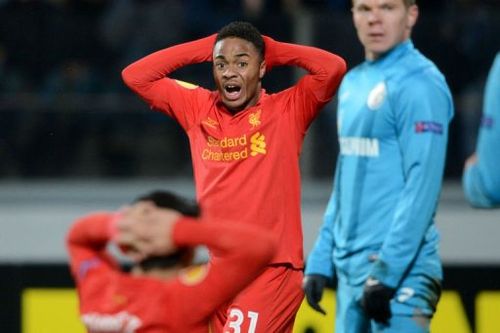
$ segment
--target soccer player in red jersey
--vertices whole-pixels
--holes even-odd
[[[124,69],[122,75],[126,84],[153,108],[176,119],[188,135],[190,144],[197,197],[207,217],[258,225],[277,236],[279,241],[278,249],[271,263],[263,274],[218,313],[214,320],[218,332],[291,332],[296,314],[303,298],[301,287],[303,264],[303,242],[301,225],[299,156],[306,131],[323,106],[331,100],[346,70],[346,64],[342,58],[318,48],[280,42],[261,35],[253,25],[245,22],[233,22],[223,28],[215,35],[163,49],[141,59]],[[299,66],[308,72],[294,86],[277,93],[269,94],[261,87],[261,81],[268,69],[279,65]],[[172,72],[184,66],[210,61],[213,65],[213,76],[218,90],[213,91],[171,78]]]
[[[229,300],[259,275],[272,258],[276,247],[276,239],[253,226],[231,223],[193,221],[198,213],[198,206],[167,192],[154,192],[141,198],[120,213],[106,212],[95,213],[79,219],[71,228],[67,236],[67,245],[70,257],[71,272],[76,282],[80,301],[81,318],[89,333],[178,333],[215,332],[210,327],[210,317],[218,306]],[[136,260],[129,273],[122,271],[114,258],[106,249],[112,240]],[[188,266],[192,260],[193,246],[206,245],[211,253],[218,257],[209,264],[200,266]]]

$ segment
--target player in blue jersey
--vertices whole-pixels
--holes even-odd
[[[486,84],[483,105],[483,113],[476,151],[472,156],[468,158],[465,164],[462,182],[466,198],[474,207],[489,208],[500,206],[500,155],[499,151],[500,137],[500,51],[496,57],[490,70]]]
[[[439,236],[433,219],[437,206],[442,183],[449,123],[454,113],[451,94],[444,77],[433,63],[416,50],[410,38],[411,31],[418,17],[418,8],[414,0],[353,0],[352,14],[358,36],[364,48],[366,61],[349,71],[341,84],[337,117],[340,151],[337,161],[333,191],[324,216],[324,222],[307,262],[303,285],[308,303],[319,312],[323,311],[319,304],[324,287],[334,276],[338,278],[335,333],[355,332],[427,333],[441,293],[442,265],[438,252]]]

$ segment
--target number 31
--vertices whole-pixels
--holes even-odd
[[[244,320],[244,315],[242,311],[238,309],[231,309],[229,316],[228,327],[233,329],[232,333],[242,333],[240,328]],[[247,333],[255,333],[255,329],[256,329],[258,317],[258,313],[253,311],[248,311],[247,316],[250,321],[248,331]],[[228,331],[224,331],[224,333],[229,333]]]

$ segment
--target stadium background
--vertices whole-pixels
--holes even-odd
[[[260,9],[256,0],[203,1],[199,0],[0,0],[0,291],[0,333],[43,333],[72,332],[76,307],[64,249],[64,234],[74,218],[92,210],[116,208],[139,193],[155,188],[170,188],[193,196],[192,173],[186,138],[177,125],[169,119],[152,112],[121,84],[120,70],[130,62],[154,50],[214,32],[224,24],[235,19],[251,20],[264,33],[281,40],[315,45],[342,55],[351,67],[362,61],[363,55],[351,22],[348,0],[264,0]],[[485,77],[496,52],[500,50],[500,1],[429,0],[420,2],[421,16],[412,37],[418,48],[436,62],[446,76],[454,95],[457,112],[451,126],[444,189],[436,221],[442,233],[442,254],[445,267],[445,296],[439,306],[434,333],[460,332],[500,333],[500,210],[472,210],[464,200],[459,181],[464,160],[474,149],[480,116]],[[336,153],[335,99],[326,108],[309,132],[301,161],[304,178],[303,215],[305,255],[311,249],[330,190]],[[287,68],[276,68],[264,79],[268,91],[277,91],[292,84],[302,72]],[[324,332],[332,318],[320,319],[304,308],[296,325],[299,333]],[[198,65],[175,73],[179,78],[208,87],[213,87],[209,65]]]

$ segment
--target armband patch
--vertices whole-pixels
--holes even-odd
[[[95,257],[82,261],[80,264],[78,274],[78,278],[81,279],[85,278],[89,270],[96,267],[100,266],[101,262],[102,261]]]
[[[194,84],[187,82],[179,80],[175,80],[176,83],[185,88],[190,89],[196,89],[198,86]]]
[[[481,119],[481,127],[484,128],[488,129],[492,128],[494,124],[494,120],[493,117],[483,116]]]
[[[428,132],[436,134],[443,134],[443,126],[441,123],[430,121],[417,121],[415,124],[415,132],[418,133],[423,133]]]
[[[207,265],[200,265],[198,266],[190,267],[183,270],[181,272],[179,275],[179,278],[182,283],[186,285],[194,285],[199,283],[204,280],[208,272],[208,268]]]

